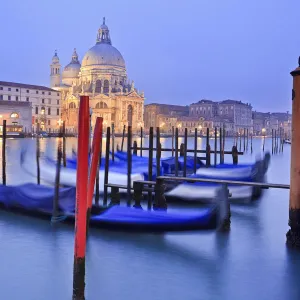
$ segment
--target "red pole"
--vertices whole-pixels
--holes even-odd
[[[87,208],[87,234],[88,232],[89,223],[91,212],[92,206],[92,202],[94,193],[96,174],[98,170],[99,160],[100,155],[99,155],[102,148],[102,136],[103,122],[103,118],[97,117],[95,126],[94,130],[92,146],[91,151],[91,161],[89,178],[88,187]]]
[[[86,224],[87,202],[88,169],[89,134],[89,96],[81,96],[80,99],[78,133],[78,153],[76,187],[76,199],[75,222],[75,240],[74,259],[73,282],[73,300],[84,300],[85,284],[85,263],[86,241]]]

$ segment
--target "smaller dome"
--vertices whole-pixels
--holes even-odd
[[[62,74],[62,78],[72,78],[77,77],[80,71],[81,66],[80,63],[75,63],[71,62],[66,66],[65,67]]]
[[[77,77],[78,77],[80,71],[81,65],[78,59],[78,56],[75,48],[73,52],[71,62],[67,65],[65,67],[62,74],[62,80],[64,84],[71,84],[71,81],[67,79],[73,79]]]

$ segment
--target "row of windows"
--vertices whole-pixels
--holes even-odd
[[[50,125],[51,125],[51,120],[47,120],[47,124]],[[39,123],[39,121],[37,118],[35,121],[36,124]],[[44,122],[40,122],[41,126],[42,124],[42,126],[46,124]]]
[[[14,90],[17,92],[19,92],[19,89],[17,88]],[[11,89],[9,86],[8,91],[12,91],[12,87]],[[31,90],[26,90],[26,93],[29,93],[30,91]],[[36,90],[36,94],[39,94],[39,92],[40,91]],[[2,87],[0,87],[0,90],[4,90],[4,88]],[[45,93],[43,90],[42,92],[43,96]],[[51,95],[51,92],[48,92],[48,95]],[[60,96],[59,92],[58,94],[57,92],[57,96]]]
[[[41,110],[41,114],[43,114],[43,116],[46,112],[46,111],[45,107],[42,107]],[[38,114],[39,112],[39,107],[35,107],[35,114]],[[47,111],[49,116],[50,114],[51,116],[51,108],[49,107]],[[60,113],[60,110],[58,109],[57,108],[56,113],[59,117]]]
[[[19,96],[13,96],[15,99],[15,101],[19,101]],[[12,100],[12,96],[8,95],[8,101],[11,101]],[[3,95],[0,95],[0,100],[3,100],[4,99]],[[30,101],[29,97],[26,97],[26,101],[28,102]],[[51,104],[51,99],[48,99],[48,104]],[[56,102],[58,106],[59,104],[59,100],[57,98]],[[42,103],[44,104],[45,103],[45,99],[42,99]]]

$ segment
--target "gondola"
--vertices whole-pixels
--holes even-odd
[[[210,208],[191,213],[174,213],[162,211],[146,211],[142,209],[118,206],[106,207],[101,207],[93,206],[90,222],[90,226],[103,229],[127,231],[156,232],[182,231],[201,230],[213,230],[219,228],[228,217],[228,206],[227,191],[220,188],[216,195],[215,204]],[[54,187],[32,184],[30,183],[17,186],[0,186],[0,208],[5,210],[42,218],[49,218],[53,217],[53,209]],[[75,200],[76,190],[73,186],[69,188],[59,188],[59,222],[74,222],[75,216]],[[56,215],[53,220],[58,220]]]

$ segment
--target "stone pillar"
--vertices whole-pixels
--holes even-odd
[[[289,223],[290,229],[287,234],[287,245],[300,248],[300,154],[299,156],[300,148],[300,56],[299,58],[299,66],[294,71],[290,72],[293,77],[292,104],[292,123],[291,146],[291,158],[290,181],[290,190],[289,213]]]

